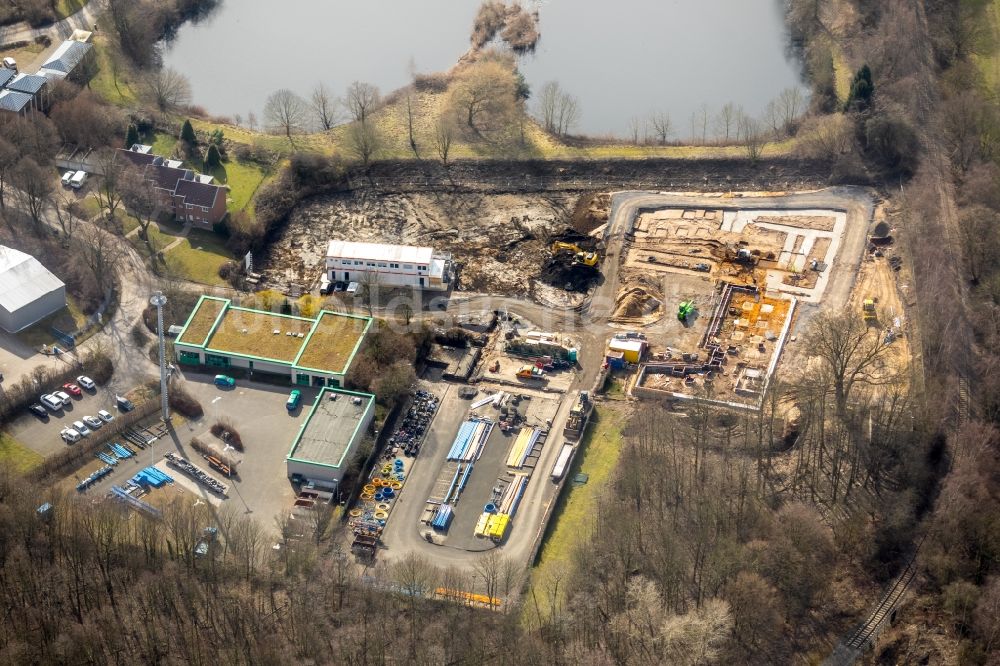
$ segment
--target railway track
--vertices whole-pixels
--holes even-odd
[[[921,538],[903,570],[886,590],[867,616],[865,621],[850,634],[839,642],[829,657],[823,662],[823,666],[850,666],[868,649],[874,644],[880,634],[894,619],[895,612],[901,603],[908,588],[916,574],[917,566],[917,555],[924,538]]]

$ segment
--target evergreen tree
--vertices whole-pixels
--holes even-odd
[[[872,97],[874,93],[874,88],[871,71],[868,65],[864,64],[858,71],[853,78],[846,107],[847,110],[855,109],[861,111],[867,110],[870,106]]]
[[[197,138],[193,128],[189,120],[187,118],[182,125],[180,136],[181,140],[190,146],[197,144]]]
[[[217,145],[213,143],[209,145],[209,146],[204,159],[204,165],[205,169],[210,170],[219,166],[221,162],[221,157]]]
[[[124,146],[126,149],[130,149],[134,145],[139,143],[139,136],[137,126],[133,123],[129,123],[125,137]]]

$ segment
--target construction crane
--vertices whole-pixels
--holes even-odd
[[[863,300],[862,308],[862,312],[865,323],[873,323],[877,322],[877,317],[876,313],[875,300],[872,298],[868,298]]]
[[[557,255],[565,252],[572,253],[574,257],[574,262],[592,268],[596,268],[598,264],[598,255],[594,252],[587,252],[577,245],[573,243],[569,243],[557,241],[552,244],[551,249],[553,255]]]

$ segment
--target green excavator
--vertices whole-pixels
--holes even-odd
[[[694,303],[691,301],[683,301],[679,306],[677,316],[678,320],[686,323],[689,317],[694,313],[695,309]]]

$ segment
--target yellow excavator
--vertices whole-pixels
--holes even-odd
[[[554,256],[564,252],[569,252],[574,254],[574,262],[593,268],[598,267],[598,255],[594,252],[586,252],[576,244],[557,241],[551,245],[551,251]]]

